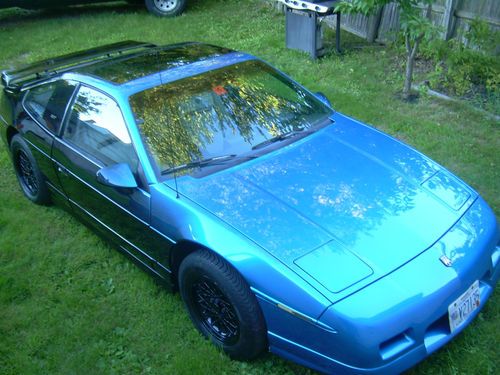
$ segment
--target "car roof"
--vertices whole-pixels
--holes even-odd
[[[213,45],[196,42],[188,42],[151,48],[137,53],[107,59],[74,69],[63,75],[63,78],[75,79],[85,83],[91,84],[115,95],[129,96],[146,89],[203,73],[241,62],[256,59],[254,56]]]
[[[256,57],[229,49],[199,42],[189,42],[160,46],[148,43],[132,41],[123,41],[48,59],[12,69],[2,71],[2,85],[10,92],[25,90],[37,85],[59,79],[68,79],[91,85],[116,97],[122,96],[127,97],[143,90],[241,62],[256,59]]]
[[[255,57],[235,52],[229,49],[208,44],[193,42],[189,42],[160,46],[148,43],[132,41],[123,41],[55,57],[6,70],[1,72],[2,85],[11,91],[28,89],[32,86],[59,78],[70,78],[81,82],[96,83],[102,88],[115,88],[128,84],[129,88],[134,81],[142,80],[143,85],[145,77],[157,75],[162,79],[165,72],[172,71],[179,73],[182,67],[195,65],[203,62],[207,63],[215,59],[224,60],[234,60],[234,54],[244,55],[250,58]],[[191,75],[195,75],[199,73],[194,69]]]
[[[150,48],[133,54],[125,55],[99,61],[86,66],[77,68],[73,72],[87,75],[91,75],[116,84],[122,84],[151,74],[203,60],[223,55],[232,52],[228,49],[207,44],[192,42]]]

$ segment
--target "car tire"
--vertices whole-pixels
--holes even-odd
[[[157,16],[164,17],[172,17],[180,15],[184,10],[187,4],[187,0],[145,0],[145,5],[149,12]]]
[[[25,196],[34,203],[42,205],[47,205],[51,203],[50,192],[46,183],[45,178],[41,172],[31,151],[27,144],[19,134],[16,134],[12,139],[10,143],[10,149],[14,166],[15,173],[22,190]]]
[[[179,287],[182,298],[192,321],[198,330],[216,345],[224,350],[231,358],[239,360],[249,360],[258,356],[267,346],[267,332],[263,316],[255,296],[241,275],[228,263],[216,254],[206,250],[198,250],[185,258],[181,264],[179,271]]]

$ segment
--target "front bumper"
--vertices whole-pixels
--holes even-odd
[[[384,374],[399,373],[413,366],[444,345],[465,328],[477,315],[492,293],[500,275],[500,258],[499,233],[494,214],[480,197],[450,231],[425,252],[385,277],[329,307],[318,321],[336,332],[328,332],[312,324],[306,327],[304,322],[287,322],[286,328],[275,324],[269,324],[269,339],[271,351],[307,366],[326,373],[345,374]],[[449,329],[448,306],[477,280],[480,285],[480,305],[453,334]],[[451,267],[446,267],[439,259],[444,254],[453,261]]]

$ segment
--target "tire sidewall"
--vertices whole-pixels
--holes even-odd
[[[15,173],[23,193],[28,199],[37,204],[50,204],[50,195],[43,176],[31,151],[27,144],[20,135],[16,135],[11,139],[10,148]],[[22,151],[26,155],[30,163],[37,181],[38,187],[36,194],[32,193],[27,186],[19,170],[18,162],[19,154]]]
[[[267,332],[261,310],[255,297],[244,280],[234,268],[217,255],[209,253],[206,249],[189,255],[182,263],[179,272],[179,287],[181,296],[195,327],[213,342],[217,346],[222,348],[231,358],[245,360],[254,358],[267,347]],[[227,345],[212,336],[210,331],[203,325],[198,316],[194,313],[195,309],[192,290],[193,285],[204,278],[208,279],[216,285],[225,297],[231,304],[239,321],[239,337],[235,344]],[[208,263],[206,259],[217,259],[218,264]],[[222,273],[219,265],[223,264]]]
[[[180,15],[184,10],[186,6],[187,2],[187,0],[177,0],[177,5],[173,9],[169,11],[165,11],[157,7],[154,0],[145,0],[145,4],[148,11],[156,16],[163,17],[174,17]]]

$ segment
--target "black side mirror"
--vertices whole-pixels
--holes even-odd
[[[129,165],[125,163],[116,164],[102,168],[96,172],[96,177],[98,182],[104,185],[113,187],[122,188],[135,188],[138,186],[135,178],[131,170]]]
[[[325,104],[330,107],[332,107],[332,105],[330,101],[329,100],[326,95],[321,92],[316,92],[315,95],[319,100]]]

